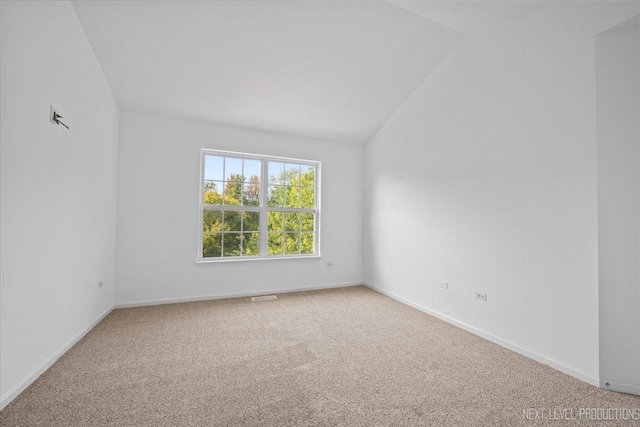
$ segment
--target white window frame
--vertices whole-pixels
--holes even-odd
[[[321,257],[320,244],[321,182],[321,162],[312,160],[239,152],[219,150],[215,149],[201,148],[200,157],[199,192],[199,200],[198,246],[197,263],[208,263],[269,260],[280,259],[304,259]],[[261,160],[261,169],[259,206],[247,206],[225,205],[221,208],[216,207],[210,210],[233,211],[251,211],[260,213],[259,225],[260,241],[260,254],[256,256],[203,257],[203,229],[204,211],[208,205],[204,205],[204,168],[206,155],[213,155],[246,159]],[[315,208],[299,208],[271,207],[267,206],[268,188],[269,188],[268,161],[311,165],[315,166]],[[268,223],[267,214],[270,211],[310,213],[315,213],[314,236],[314,250],[313,254],[268,255]]]

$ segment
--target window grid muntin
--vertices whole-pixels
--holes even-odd
[[[218,261],[224,259],[257,259],[320,256],[319,226],[320,162],[298,159],[293,159],[202,149],[201,156],[201,181],[200,200],[201,224],[203,224],[203,216],[205,211],[213,210],[228,211],[226,210],[259,212],[259,230],[244,233],[258,233],[260,238],[258,255],[244,256],[244,240],[241,240],[241,256],[224,256],[224,239],[221,234],[222,245],[220,257],[205,257],[203,251],[203,237],[206,232],[200,231],[198,259],[202,261]],[[227,166],[226,158],[242,160],[242,174],[240,200],[241,205],[233,204],[224,204],[224,191],[220,205],[210,205],[204,203],[205,181],[218,181],[216,180],[205,180],[205,164],[207,156],[222,157],[223,169]],[[303,231],[301,224],[298,232],[286,232],[283,225],[282,255],[269,255],[268,240],[269,236],[267,215],[269,211],[294,212],[312,214],[314,219],[312,231]],[[298,207],[286,207],[286,193],[282,199],[285,206],[271,207],[267,206],[268,191],[271,180],[269,174],[269,166],[271,162],[281,164],[284,173],[293,166],[297,173],[298,185],[293,185],[285,175],[282,180],[275,180],[284,187],[294,187],[298,189]],[[244,176],[246,160],[259,161],[261,174],[258,180],[258,205],[244,205],[244,184],[248,182],[248,177]],[[301,208],[302,189],[311,189],[313,193],[313,208]],[[297,235],[297,253],[287,254],[285,234]],[[313,171],[314,186],[303,185],[302,178],[303,168],[305,172]],[[313,251],[309,252],[303,251],[302,242],[303,237],[311,239]],[[223,170],[223,185],[225,187],[228,179],[226,170]],[[242,233],[237,231],[226,231],[223,229],[220,234]]]

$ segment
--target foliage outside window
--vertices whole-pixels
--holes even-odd
[[[318,225],[319,221],[318,184],[319,162],[208,150],[202,149],[201,212],[202,231],[200,240],[199,259],[206,260],[266,258],[294,256],[312,256],[318,254]]]

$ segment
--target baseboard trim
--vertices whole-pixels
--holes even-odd
[[[364,285],[373,290],[439,319],[490,341],[501,346],[509,349],[538,362],[549,366],[557,370],[594,386],[600,387],[600,379],[544,355],[523,347],[474,327],[451,317],[430,309],[391,292],[387,291],[369,283],[363,282]]]
[[[364,282],[346,282],[339,283],[292,288],[277,289],[266,291],[250,291],[238,293],[200,296],[196,297],[186,297],[136,301],[132,302],[118,303],[115,306],[116,309],[168,304],[203,301],[212,300],[265,295],[307,291],[356,286],[362,286]]]
[[[79,341],[91,330],[105,318],[114,308],[114,306],[110,306],[91,323],[76,334],[70,339],[43,363],[30,375],[6,393],[0,398],[0,411],[6,407],[10,403],[37,379],[41,375],[72,347]]]
[[[128,308],[144,306],[211,300],[285,293],[347,287],[363,285],[377,292],[444,321],[520,354],[531,359],[549,366],[559,371],[595,386],[615,391],[640,395],[640,386],[621,382],[597,378],[573,368],[563,363],[495,336],[465,323],[416,303],[366,282],[347,282],[340,283],[274,290],[261,292],[244,292],[240,293],[168,299],[151,300],[117,304],[108,308],[91,323],[69,340],[30,375],[0,398],[0,410],[4,409],[11,402],[92,329],[98,324],[115,308]],[[604,386],[608,381],[609,387]]]
[[[604,389],[624,393],[632,394],[640,396],[640,385],[623,382],[601,378],[600,381],[600,387]]]

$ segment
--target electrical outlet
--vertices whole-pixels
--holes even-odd
[[[329,268],[333,267],[333,262],[328,262],[327,261],[326,266]]]
[[[487,294],[485,293],[476,292],[475,294],[475,298],[479,300],[485,301],[486,303],[487,299]]]
[[[444,289],[448,289],[448,282],[440,282],[439,285],[439,287]]]

